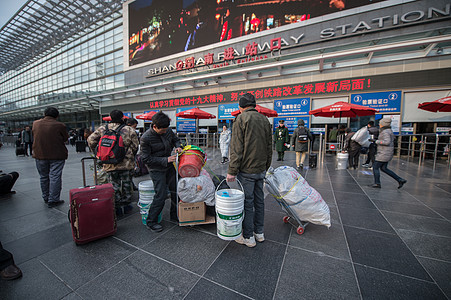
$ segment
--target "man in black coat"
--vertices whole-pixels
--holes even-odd
[[[170,217],[172,221],[178,222],[177,214],[176,177],[176,171],[173,164],[176,160],[177,154],[171,155],[174,146],[177,153],[182,152],[180,140],[169,127],[170,121],[168,116],[161,111],[152,117],[152,126],[145,132],[141,138],[140,143],[143,162],[147,165],[149,173],[154,185],[155,195],[149,210],[147,221],[148,228],[155,232],[159,232],[163,230],[162,225],[158,223],[158,217],[164,207],[168,188],[171,194],[171,202]]]
[[[356,132],[351,132],[351,128],[346,128],[345,133],[345,141],[343,149],[343,152],[347,150],[349,157],[348,164],[350,169],[351,168],[357,169],[357,168],[359,164],[359,159],[361,147],[361,145],[353,140],[352,141],[352,137],[355,133]]]

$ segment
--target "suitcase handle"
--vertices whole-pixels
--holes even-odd
[[[98,185],[97,178],[97,158],[92,156],[90,157],[85,157],[81,159],[82,166],[83,184],[84,187],[87,187],[86,182],[85,165],[85,160],[90,159],[94,160],[94,184],[97,185]]]

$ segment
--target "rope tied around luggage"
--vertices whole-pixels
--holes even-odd
[[[282,199],[289,194],[292,190],[297,184],[302,177],[303,176],[298,176],[298,178],[296,182],[294,184],[285,195],[281,196],[277,196],[271,193],[270,194],[277,199]],[[305,200],[308,196],[307,197],[300,201],[300,202],[296,203],[297,204],[301,202]]]

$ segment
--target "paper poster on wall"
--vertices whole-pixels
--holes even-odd
[[[178,117],[176,118],[177,124],[176,128],[177,132],[196,132],[196,120],[194,119],[189,119]],[[176,113],[177,113],[188,110],[193,108],[195,107],[184,107],[182,108],[177,108]]]
[[[391,126],[392,130],[395,135],[399,135],[400,123],[400,115],[376,115],[376,117],[375,119],[380,121],[380,119],[385,118],[390,118],[392,122],[391,121]]]
[[[401,91],[390,91],[386,92],[369,93],[355,94],[351,94],[351,103],[354,104],[361,105],[373,108],[379,111],[379,113],[391,113],[400,112],[401,104]]]
[[[298,98],[298,99],[276,100],[274,102],[274,109],[278,114],[280,116],[301,116],[308,115],[308,113],[310,109],[310,98]]]

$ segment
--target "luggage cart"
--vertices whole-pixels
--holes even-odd
[[[206,217],[205,221],[194,222],[188,223],[180,223],[179,221],[179,226],[190,226],[210,224],[215,224],[216,222],[215,216],[206,215]],[[176,180],[178,186],[179,176],[178,170],[179,166],[179,155],[177,155],[176,158],[175,166],[176,172]],[[178,187],[176,190],[177,205],[176,210],[177,208],[177,217],[179,217],[179,204],[180,200],[178,194]]]
[[[292,226],[296,228],[296,233],[300,235],[304,233],[305,229],[309,223],[310,222],[305,222],[301,220],[300,219],[297,215],[291,208],[290,206],[283,198],[278,192],[276,187],[272,186],[270,182],[265,179],[265,184],[267,184],[272,195],[273,195],[277,202],[287,214],[288,215],[283,217],[283,222],[287,224],[291,224]]]

